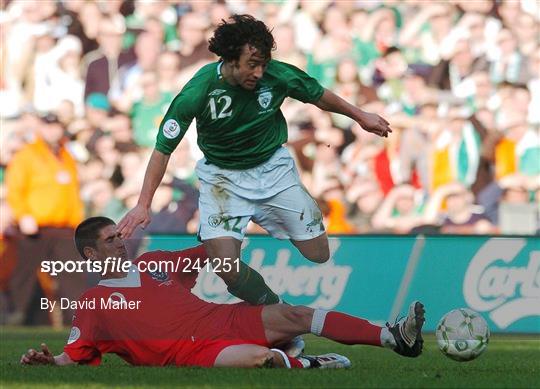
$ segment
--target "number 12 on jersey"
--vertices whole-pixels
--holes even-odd
[[[223,95],[216,99],[213,97],[209,100],[209,104],[211,113],[212,120],[221,119],[228,117],[232,115],[232,110],[230,108],[232,101],[231,97],[227,96],[228,95]],[[218,107],[219,109],[219,113],[217,113]]]

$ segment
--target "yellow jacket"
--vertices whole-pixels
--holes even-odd
[[[79,185],[77,175],[76,162],[66,149],[62,146],[57,157],[42,139],[38,139],[33,143],[27,145],[15,155],[8,165],[6,173],[7,200],[17,220],[26,215],[33,216],[39,226],[64,227],[76,227],[82,220],[84,216],[84,207],[79,194]]]

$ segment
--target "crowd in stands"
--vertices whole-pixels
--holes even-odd
[[[293,152],[304,184],[318,201],[330,234],[388,233],[393,234],[538,234],[540,191],[540,3],[534,0],[379,1],[375,0],[189,1],[165,0],[0,0],[0,238],[0,322],[9,324],[50,323],[58,327],[71,321],[70,310],[47,312],[37,309],[39,297],[75,299],[90,281],[75,275],[53,279],[38,270],[43,258],[78,259],[72,243],[73,229],[83,218],[102,214],[118,221],[137,201],[147,161],[154,145],[159,124],[174,96],[201,66],[217,59],[207,50],[207,41],[220,21],[235,13],[249,13],[270,25],[278,45],[272,57],[298,66],[353,104],[387,118],[394,132],[387,139],[371,135],[344,116],[323,112],[314,106],[289,99],[281,106],[289,125],[289,149]],[[194,172],[195,161],[202,156],[192,127],[171,158],[163,184],[158,189],[152,205],[153,220],[144,233],[194,234],[198,226],[198,184]],[[249,233],[265,233],[257,225],[250,225]]]
[[[387,139],[368,134],[344,116],[326,113],[311,105],[288,99],[282,108],[289,125],[289,147],[294,153],[304,184],[321,205],[329,234],[373,233],[534,234],[539,230],[538,206],[540,199],[540,5],[536,0],[366,1],[329,0],[245,1],[110,0],[106,1],[4,0],[0,2],[1,66],[0,81],[1,147],[1,233],[9,235],[15,229],[32,236],[41,226],[74,227],[84,216],[105,215],[118,221],[137,200],[145,168],[162,118],[172,99],[200,66],[217,59],[207,50],[207,41],[216,25],[233,13],[250,13],[272,27],[277,44],[273,57],[302,68],[324,85],[360,108],[380,114],[389,121],[394,132]],[[194,174],[195,161],[201,157],[193,127],[172,156],[167,175],[152,204],[153,221],[146,232],[193,233],[197,231],[197,180]],[[36,141],[53,148],[63,168],[54,167],[56,162],[22,157]],[[44,174],[39,167],[49,164],[56,173]],[[68,175],[72,162],[77,174]],[[253,224],[251,232],[263,232]]]

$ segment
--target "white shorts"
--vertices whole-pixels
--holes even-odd
[[[287,149],[281,146],[268,161],[251,169],[241,170],[222,169],[212,164],[207,164],[205,158],[198,161],[196,171],[200,181],[199,211],[200,215],[199,237],[202,241],[220,237],[232,237],[242,241],[250,219],[254,221],[276,238],[281,239],[290,239],[299,241],[308,240],[322,235],[325,231],[322,220],[322,214],[316,202],[302,185],[293,160]]]

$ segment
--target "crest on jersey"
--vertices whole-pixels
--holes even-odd
[[[216,227],[220,225],[223,219],[223,216],[220,214],[213,214],[209,216],[208,220],[208,224],[212,227]]]
[[[258,97],[258,102],[260,106],[264,109],[268,108],[272,100],[272,94],[270,91],[267,91],[260,93]]]
[[[217,96],[222,94],[227,91],[223,89],[214,89],[213,91],[208,94],[208,96]]]
[[[148,271],[149,275],[155,280],[161,282],[167,281],[169,277],[167,273],[165,272],[158,271],[152,272]]]

